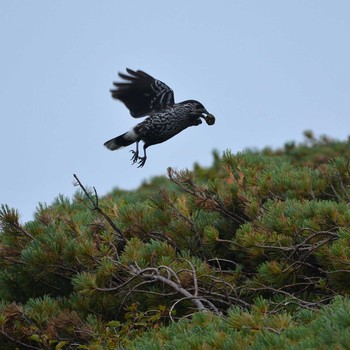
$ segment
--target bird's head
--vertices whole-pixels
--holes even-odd
[[[199,118],[203,118],[206,122],[209,125],[213,125],[215,122],[215,117],[207,111],[205,107],[199,102],[195,100],[188,100],[181,103],[188,105],[190,109],[190,115]],[[200,122],[199,121],[196,125],[200,124]]]

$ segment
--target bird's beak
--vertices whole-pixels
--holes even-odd
[[[207,110],[205,109],[201,110],[197,110],[193,112],[191,112],[191,115],[195,117],[204,118],[205,118],[205,114],[208,114]]]
[[[205,109],[202,110],[198,113],[202,113],[200,115],[200,117],[205,119],[206,115],[210,113]]]
[[[209,126],[215,124],[215,117],[211,114],[205,109],[196,112],[193,114],[199,118],[203,118]]]

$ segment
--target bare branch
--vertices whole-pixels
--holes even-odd
[[[193,279],[194,285],[194,296],[197,297],[198,295],[198,282],[196,273],[195,269],[193,265],[189,260],[185,259],[184,260],[191,266]]]
[[[97,212],[102,216],[105,218],[105,219],[116,233],[121,237],[125,244],[127,241],[122,231],[117,227],[109,216],[100,208],[98,195],[96,190],[93,186],[94,191],[95,199],[92,198],[79,179],[76,174],[73,174],[74,178],[76,179],[77,183],[80,187],[84,193],[86,197],[90,202],[92,206],[91,210],[93,210]]]
[[[5,332],[4,327],[3,325],[0,330],[0,334],[1,334],[9,340],[14,343],[22,347],[23,348],[34,349],[39,350],[43,348],[39,347],[41,348],[34,346],[30,345],[22,342],[14,338]]]
[[[165,284],[180,294],[185,297],[179,300],[190,299],[195,305],[199,311],[209,311],[202,302],[202,298],[199,298],[189,292],[189,291],[182,287],[180,283],[176,283],[169,278],[162,276],[159,271],[159,268],[150,268],[140,269],[136,264],[130,267],[134,273],[144,278],[149,279],[155,281],[159,281]],[[205,300],[208,305],[213,306],[209,301]],[[215,307],[214,311],[217,310]],[[168,269],[172,271],[169,267]]]

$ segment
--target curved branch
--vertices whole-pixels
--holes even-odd
[[[167,285],[174,290],[180,294],[184,296],[184,298],[192,301],[195,305],[199,311],[209,311],[207,307],[205,307],[201,300],[203,298],[198,298],[197,296],[192,294],[187,290],[181,286],[181,284],[175,282],[168,278],[161,275],[158,268],[149,268],[141,269],[137,266],[130,266],[131,270],[136,274],[142,277],[147,279],[161,282]],[[210,306],[211,302],[206,301]]]

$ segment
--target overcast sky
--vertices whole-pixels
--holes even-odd
[[[212,150],[222,151],[229,149],[236,153],[247,148],[280,147],[289,140],[301,141],[303,130],[312,129],[316,135],[324,134],[342,140],[349,136],[350,88],[350,0],[271,1],[267,0],[174,1],[62,0],[34,0],[28,1],[0,0],[0,119],[1,168],[0,173],[0,202],[18,209],[24,222],[31,219],[39,202],[50,204],[60,193],[70,198],[77,189],[72,185],[74,172],[86,186],[95,186],[101,196],[115,188],[132,189],[153,176],[165,174],[168,166],[180,169],[192,167],[195,162],[207,167],[212,163]],[[140,121],[132,118],[125,106],[111,98],[109,91],[118,75],[126,67],[143,70],[163,81],[174,89],[176,101],[198,99],[217,118],[214,126],[202,125],[190,128],[165,143],[149,147],[146,166],[141,169],[131,165],[129,152],[134,146],[112,152],[102,146],[105,141],[126,131]]]

